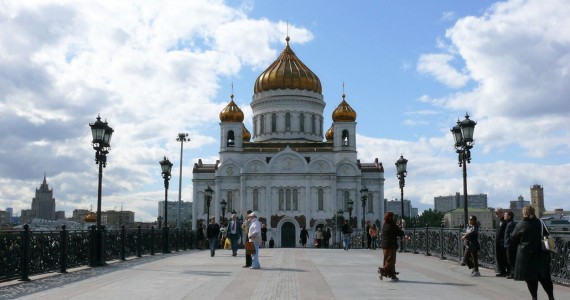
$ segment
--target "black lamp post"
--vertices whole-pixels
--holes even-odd
[[[366,186],[362,186],[364,187],[360,190],[361,195],[362,209],[362,221],[361,221],[363,232],[362,245],[363,250],[365,246],[365,239],[367,235],[365,231],[365,211],[367,198],[368,192],[368,188],[367,190]]]
[[[339,244],[339,249],[341,248],[340,245],[342,243],[341,230],[341,219],[344,213],[345,212],[341,209],[340,209],[336,212],[337,218],[337,224],[339,235],[338,233],[339,239],[338,238]]]
[[[475,125],[478,124],[474,121],[469,119],[469,115],[466,113],[464,121],[457,121],[457,125],[452,128],[451,131],[454,137],[455,142],[454,147],[458,156],[458,163],[460,167],[463,167],[463,178],[464,200],[464,226],[468,225],[468,206],[467,183],[467,171],[466,164],[471,162],[470,148],[473,148],[474,141],[473,136]]]
[[[178,209],[177,228],[181,229],[181,195],[182,175],[182,170],[183,150],[183,143],[187,141],[190,141],[190,138],[188,138],[188,133],[179,133],[177,139],[175,139],[181,143],[180,158],[180,171],[179,180]]]
[[[354,202],[353,201],[349,199],[349,201],[347,203],[347,210],[349,213],[349,226],[352,226],[352,214],[353,206]]]
[[[205,191],[205,195],[204,196],[206,201],[207,207],[208,216],[207,216],[206,220],[209,220],[210,216],[210,205],[212,198],[213,191],[209,185],[208,185]]]
[[[222,214],[222,222],[225,222],[225,214],[227,206],[227,202],[226,201],[222,199],[222,201],[220,202]]]
[[[100,116],[97,116],[96,122],[88,124],[90,125],[92,136],[92,145],[94,150],[96,151],[95,156],[95,160],[96,164],[99,164],[98,183],[98,191],[96,221],[96,227],[97,231],[94,245],[96,248],[93,252],[95,255],[91,262],[91,266],[100,266],[105,264],[104,247],[101,223],[101,206],[102,184],[102,180],[103,168],[106,167],[106,156],[109,152],[111,148],[110,141],[114,130],[110,127],[106,121],[102,123]]]
[[[401,192],[401,225],[404,230],[405,218],[404,220],[405,215],[404,210],[404,194],[405,178],[407,174],[406,167],[407,169],[407,164],[408,160],[402,157],[404,156],[402,154],[401,156],[395,164],[397,169],[397,176],[399,180],[399,185]],[[404,252],[404,239],[402,238],[400,239],[402,248],[401,246],[400,252]]]
[[[168,237],[169,233],[168,222],[167,216],[168,218],[168,195],[169,181],[171,177],[171,170],[173,165],[166,157],[161,161],[159,162],[161,166],[162,171],[162,175],[164,179],[165,194],[164,213],[163,241],[163,253],[169,253],[168,244]]]

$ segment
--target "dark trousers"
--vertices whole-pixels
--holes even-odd
[[[540,279],[540,283],[550,299],[554,299],[553,292],[553,284],[551,279],[550,277],[545,279]],[[537,279],[532,281],[526,281],[527,285],[527,287],[531,295],[532,299],[537,299],[538,283]]]
[[[250,254],[246,254],[245,256],[246,260],[246,265],[247,267],[251,267],[252,265],[252,258]]]
[[[475,251],[465,250],[464,255],[464,260],[467,265],[469,269],[474,269],[475,273],[479,271],[478,258],[478,251]]]
[[[397,250],[396,248],[385,248],[387,249],[383,249],[383,266],[381,269],[381,271],[385,276],[392,277],[396,275],[396,271],[395,267]]]
[[[510,246],[512,247],[505,248],[507,264],[507,271],[509,275],[513,275],[514,273],[516,258],[517,249],[518,248]]]
[[[502,242],[500,244],[496,244],[496,272],[502,274],[507,274],[508,272],[508,267],[506,254],[506,250]]]

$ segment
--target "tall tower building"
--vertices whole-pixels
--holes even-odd
[[[540,218],[545,210],[544,203],[544,196],[543,187],[537,184],[536,184],[532,186],[530,190],[531,194],[531,205],[534,207],[536,216]]]
[[[46,220],[55,220],[55,200],[53,197],[53,190],[49,189],[46,179],[45,173],[44,176],[43,182],[38,190],[36,188],[35,196],[32,201],[32,218],[38,218]]]

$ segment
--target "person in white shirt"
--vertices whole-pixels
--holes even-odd
[[[248,233],[248,237],[249,241],[254,243],[255,249],[255,254],[252,255],[252,264],[251,269],[260,269],[259,255],[259,251],[262,239],[261,238],[261,225],[257,218],[257,217],[254,211],[248,215],[248,220],[250,224]]]

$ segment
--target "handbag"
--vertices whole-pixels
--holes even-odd
[[[546,226],[542,220],[540,220],[541,222],[541,234],[542,250],[548,252],[557,253],[556,245],[555,242],[554,238],[552,238]],[[544,230],[546,230],[547,235],[545,237],[544,234]]]
[[[256,253],[254,243],[252,242],[245,242],[245,253],[249,255],[252,255]]]

